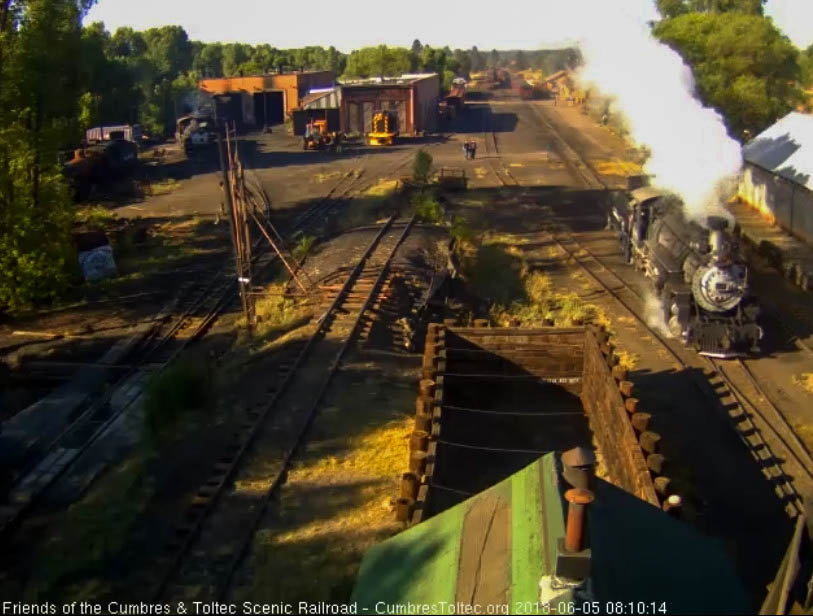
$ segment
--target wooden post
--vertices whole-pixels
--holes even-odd
[[[396,504],[396,519],[401,522],[408,522],[415,505],[415,500],[411,498],[406,498],[402,497],[397,499]]]
[[[635,430],[640,433],[646,432],[652,416],[648,413],[639,412],[632,415],[631,420],[632,425]]]
[[[428,446],[429,434],[428,432],[420,430],[414,430],[410,437],[410,451],[426,451]]]
[[[618,383],[618,387],[621,393],[626,397],[631,397],[634,385],[631,381],[621,381]]]
[[[416,498],[420,482],[419,476],[413,472],[409,471],[402,474],[401,489],[401,497],[413,499]]]
[[[656,433],[648,431],[643,431],[639,437],[639,443],[644,451],[650,454],[658,453],[658,444],[661,439],[660,435]]]
[[[410,471],[420,476],[423,476],[425,472],[427,461],[427,453],[424,451],[413,451],[410,453],[409,466]]]
[[[422,379],[419,383],[419,390],[421,395],[424,396],[433,397],[435,392],[436,383],[434,380],[426,379]]]
[[[419,413],[421,414],[416,414],[415,421],[415,431],[423,431],[428,433],[431,429],[432,421],[432,416],[428,414]]]
[[[666,458],[661,454],[649,454],[646,459],[647,466],[651,472],[658,475],[662,474],[664,467],[666,463]]]
[[[431,397],[424,395],[420,395],[416,400],[416,414],[425,414],[431,416],[434,405],[434,401]]]
[[[670,493],[671,485],[671,479],[664,476],[654,478],[653,482],[656,492],[662,496],[665,496]]]

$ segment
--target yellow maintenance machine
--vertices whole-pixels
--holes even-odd
[[[310,121],[305,128],[305,133],[303,137],[303,150],[315,150],[328,149],[334,151],[341,152],[343,139],[341,133],[334,131],[328,131],[328,119],[316,119]]]
[[[392,145],[398,136],[398,124],[397,115],[392,111],[384,110],[375,113],[372,119],[372,130],[367,135],[367,141],[369,145]]]

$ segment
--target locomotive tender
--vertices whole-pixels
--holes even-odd
[[[738,233],[728,233],[728,222],[724,217],[708,216],[706,227],[685,218],[681,201],[674,195],[652,187],[644,187],[632,191],[612,203],[608,216],[608,227],[615,230],[621,242],[626,261],[633,264],[650,278],[661,301],[663,315],[671,334],[704,355],[725,358],[759,351],[759,343],[763,333],[757,322],[759,307],[749,290],[747,267],[739,255]]]

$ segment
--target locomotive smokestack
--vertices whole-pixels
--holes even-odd
[[[724,232],[728,225],[727,220],[721,217],[715,216],[709,216],[707,219],[707,225],[710,230],[709,237],[709,246],[710,252],[715,263],[719,263],[727,261],[730,256],[730,247],[729,243],[725,237]]]

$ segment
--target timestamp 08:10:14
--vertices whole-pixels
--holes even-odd
[[[551,602],[514,602],[512,613],[520,615],[531,614],[554,614],[573,615],[577,614],[596,615],[600,614],[617,615],[664,615],[668,613],[667,602],[646,601],[553,601]]]

